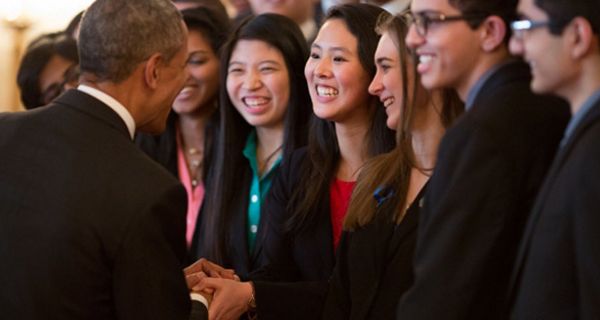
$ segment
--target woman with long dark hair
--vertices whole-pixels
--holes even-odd
[[[186,189],[188,197],[188,207],[186,237],[188,248],[191,246],[198,216],[204,198],[205,190],[204,181],[210,168],[211,151],[213,147],[215,131],[218,119],[219,61],[219,51],[224,44],[229,31],[229,20],[216,15],[211,8],[201,7],[181,11],[183,19],[189,31],[188,38],[188,54],[187,67],[189,75],[183,88],[174,101],[165,132],[157,137],[139,133],[136,137],[136,144],[146,153],[178,178]]]
[[[246,20],[235,30],[224,47],[221,63],[221,98],[220,113],[221,117],[213,167],[209,175],[206,200],[202,215],[202,228],[199,235],[197,256],[207,258],[226,267],[234,269],[243,278],[260,264],[261,235],[264,229],[261,214],[262,203],[269,191],[272,181],[278,174],[280,162],[287,160],[294,149],[306,145],[308,120],[310,113],[310,101],[306,83],[302,75],[302,67],[308,55],[308,49],[298,26],[291,20],[283,16],[274,14],[264,14]]]
[[[305,66],[305,74],[313,106],[314,115],[311,121],[308,146],[294,152],[282,166],[279,176],[274,180],[271,194],[265,203],[263,218],[267,220],[262,247],[264,265],[250,276],[251,282],[240,283],[221,279],[204,279],[201,288],[216,288],[212,312],[218,316],[234,317],[255,306],[260,319],[308,319],[320,316],[325,290],[335,262],[334,252],[341,232],[342,223],[354,184],[361,168],[368,159],[391,150],[395,144],[393,131],[386,127],[385,111],[378,99],[368,94],[368,87],[376,71],[373,58],[379,36],[374,31],[377,17],[385,11],[375,6],[364,4],[336,6],[329,12],[311,48],[311,54]],[[302,311],[295,308],[297,301],[302,301]]]
[[[415,69],[414,59],[403,42],[409,27],[399,17],[383,16],[376,30],[382,35],[375,56],[377,73],[368,90],[383,102],[388,115],[387,126],[396,130],[397,145],[394,150],[370,160],[363,168],[356,185],[344,223],[344,230],[337,254],[336,266],[330,282],[323,319],[388,319],[395,318],[396,307],[401,296],[413,282],[412,259],[416,243],[418,216],[427,183],[435,164],[438,145],[446,129],[463,110],[463,105],[455,92],[438,90],[429,92],[421,85],[419,76]]]

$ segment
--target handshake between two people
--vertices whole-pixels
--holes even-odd
[[[221,266],[206,259],[202,258],[191,265],[184,269],[185,276],[188,288],[190,292],[200,294],[206,298],[208,302],[208,306],[209,320],[237,320],[245,313],[251,311],[255,307],[253,283],[249,282],[241,282],[239,278],[232,269],[226,269]]]

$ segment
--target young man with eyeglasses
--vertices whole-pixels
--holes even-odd
[[[510,56],[508,45],[510,34],[508,24],[516,15],[517,0],[413,0],[409,19],[412,23],[406,41],[418,56],[418,69],[423,85],[429,89],[454,88],[465,102],[466,112],[446,134],[439,148],[437,165],[428,187],[418,229],[419,233],[414,265],[415,281],[401,301],[398,309],[398,319],[478,319],[506,319],[508,310],[505,297],[518,246],[531,206],[554,155],[568,119],[568,106],[559,99],[534,95],[529,88],[530,72],[526,64]]]
[[[558,153],[538,197],[524,235],[513,277],[511,296],[513,302],[512,319],[600,319],[600,78],[600,2],[587,0],[520,0],[519,11],[523,19],[512,23],[514,35],[511,41],[511,51],[522,56],[531,66],[533,78],[531,84],[533,91],[539,93],[552,93],[562,97],[570,103],[572,118],[567,127]]]

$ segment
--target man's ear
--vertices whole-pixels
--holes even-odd
[[[487,17],[481,24],[479,27],[481,34],[480,33],[481,43],[481,48],[486,52],[490,52],[495,50],[499,47],[503,45],[505,37],[507,33],[507,27],[505,22],[498,16],[493,15]]]
[[[568,33],[565,38],[571,43],[567,44],[571,47],[571,58],[578,60],[588,55],[592,51],[597,51],[598,39],[593,32],[592,27],[589,21],[582,17],[575,17],[563,32]]]
[[[144,77],[146,84],[149,88],[155,89],[158,87],[158,83],[160,78],[160,74],[163,64],[164,60],[163,56],[159,53],[155,53],[145,62],[144,69]]]

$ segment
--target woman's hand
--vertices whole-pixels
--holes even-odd
[[[230,269],[226,269],[206,259],[202,258],[197,261],[184,269],[185,278],[189,289],[191,289],[199,283],[203,279],[207,277],[228,279],[233,280],[239,281],[239,277],[236,275],[234,270]]]
[[[213,298],[209,308],[209,320],[237,320],[240,316],[248,311],[248,303],[252,297],[253,291],[252,283],[220,278],[213,278],[205,277],[197,285],[192,288],[192,291],[213,292]]]

